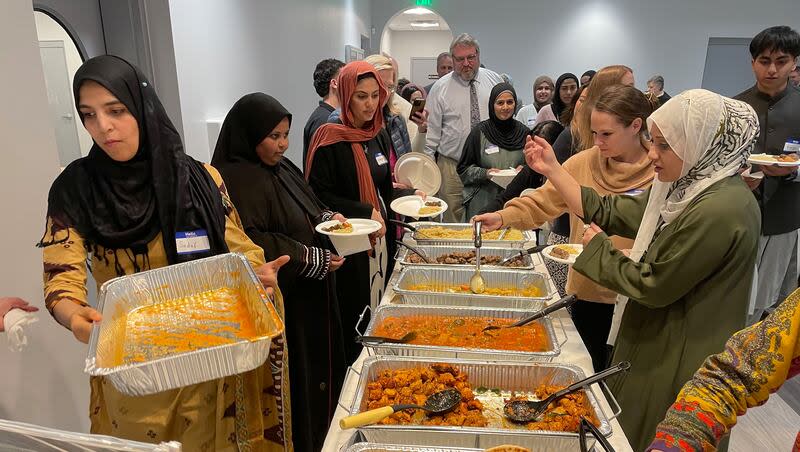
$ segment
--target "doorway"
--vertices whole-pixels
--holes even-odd
[[[408,78],[412,83],[422,87],[429,85],[439,78],[436,69],[436,58],[440,53],[449,51],[449,47],[453,37],[451,29],[443,17],[431,9],[419,7],[413,7],[398,12],[387,22],[381,35],[380,50],[393,56],[398,62],[398,78]]]
[[[46,84],[51,120],[55,133],[61,168],[63,168],[73,161],[88,154],[93,142],[89,135],[80,123],[74,101],[72,90],[72,81],[75,73],[84,61],[76,45],[66,28],[48,14],[40,11],[34,11],[37,32],[44,76]]]
[[[747,89],[755,83],[749,50],[750,38],[713,38],[709,40],[701,87],[725,96],[732,97]]]

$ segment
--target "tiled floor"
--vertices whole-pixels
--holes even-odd
[[[772,395],[765,405],[748,410],[745,416],[740,417],[738,423],[733,429],[729,452],[751,452],[755,451],[770,452],[790,452],[800,428],[800,413],[791,407],[782,395],[783,391],[790,392],[794,399],[792,403],[800,402],[800,383],[795,379],[792,386],[787,389],[785,384],[780,393]]]

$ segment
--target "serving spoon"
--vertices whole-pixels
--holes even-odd
[[[432,394],[426,400],[424,405],[408,404],[400,404],[387,406],[371,410],[354,415],[346,417],[340,420],[339,425],[342,430],[358,427],[375,423],[399,411],[412,408],[424,410],[431,414],[443,414],[455,408],[462,401],[462,396],[458,389],[453,388],[449,388]]]
[[[481,229],[482,221],[476,221],[473,225],[474,245],[476,249],[475,254],[475,272],[470,279],[470,290],[475,294],[480,294],[484,292],[486,287],[485,282],[480,273],[481,257],[481,248],[482,242]]]
[[[547,409],[550,404],[563,397],[594,383],[602,380],[621,372],[629,370],[630,366],[630,362],[624,361],[618,364],[575,383],[562,390],[555,392],[545,399],[540,401],[530,401],[522,400],[510,401],[505,404],[503,411],[505,416],[509,419],[515,422],[524,423],[534,421],[540,417]]]

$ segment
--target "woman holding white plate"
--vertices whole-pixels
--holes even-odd
[[[366,305],[376,306],[383,294],[385,283],[393,266],[394,234],[386,234],[387,207],[394,198],[414,194],[425,197],[425,193],[418,190],[393,188],[392,177],[389,165],[389,149],[391,141],[383,125],[384,118],[381,109],[389,93],[375,67],[363,61],[349,63],[341,69],[338,79],[341,108],[340,123],[328,123],[319,128],[312,139],[306,162],[306,178],[320,200],[332,209],[350,218],[372,219],[380,224],[380,229],[370,237],[375,241],[372,250],[349,255],[347,261],[337,273],[337,290],[341,312],[347,360],[353,363],[360,353],[362,347],[354,341],[356,321]]]
[[[457,170],[464,186],[463,196],[466,219],[475,215],[494,199],[506,187],[492,181],[492,176],[505,176],[510,181],[522,168],[525,162],[523,150],[529,130],[526,126],[514,118],[517,101],[517,97],[513,87],[507,83],[499,83],[491,91],[489,103],[489,119],[482,121],[473,127],[465,142],[461,158],[458,164]]]

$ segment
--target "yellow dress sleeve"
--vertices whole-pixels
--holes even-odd
[[[53,309],[58,303],[66,301],[78,304],[82,306],[88,306],[86,285],[87,277],[87,259],[88,255],[83,239],[76,230],[62,225],[48,217],[46,231],[42,240],[43,254],[43,275],[45,306],[52,315]]]
[[[696,451],[714,450],[722,436],[736,424],[737,416],[743,415],[748,408],[759,406],[766,402],[769,396],[780,388],[784,382],[800,373],[800,289],[789,297],[765,320],[734,334],[728,341],[723,352],[709,357],[695,375],[684,387],[658,427],[655,439],[649,449],[669,451]]]
[[[206,163],[205,167],[220,190],[227,218],[226,219],[225,239],[229,249],[232,252],[242,253],[254,268],[261,266],[266,262],[263,250],[253,242],[246,234],[240,218],[230,198],[221,175],[216,169]]]

